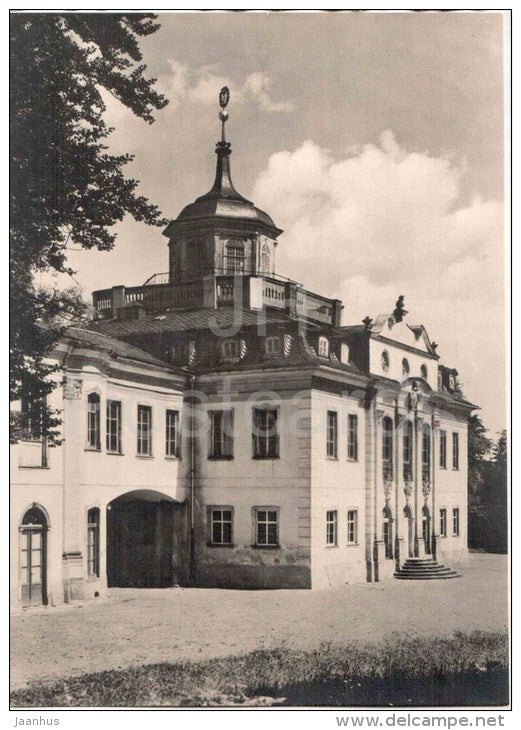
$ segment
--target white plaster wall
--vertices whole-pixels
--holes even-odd
[[[365,550],[365,411],[357,399],[312,390],[312,477],[311,482],[312,584],[312,588],[325,588],[335,585],[363,582],[366,578]],[[328,410],[337,411],[338,437],[338,459],[328,459],[326,449],[326,415]],[[358,461],[352,461],[347,459],[347,426],[349,413],[358,415]],[[338,544],[334,547],[326,545],[326,514],[327,510],[338,510]],[[358,545],[347,545],[347,509],[358,509]]]

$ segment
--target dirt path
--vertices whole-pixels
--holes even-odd
[[[301,590],[241,591],[206,589],[111,589],[107,599],[82,605],[26,612],[13,617],[11,626],[12,688],[17,688],[32,680],[49,679],[92,671],[166,661],[203,659],[284,645],[309,649],[323,642],[376,641],[394,632],[411,635],[451,634],[456,630],[496,630],[508,627],[507,558],[495,555],[472,555],[468,563],[461,566],[462,578],[445,581],[413,582],[391,580],[374,584],[364,584],[317,592]]]

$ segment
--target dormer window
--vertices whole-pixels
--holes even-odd
[[[266,338],[265,345],[265,350],[266,354],[279,354],[281,351],[281,341],[280,337],[276,336],[271,336]]]
[[[345,364],[349,364],[349,345],[345,343],[341,343],[341,350],[340,357],[341,363]]]
[[[450,374],[449,377],[449,389],[453,391],[455,390],[455,379],[453,374]]]
[[[403,357],[402,362],[402,375],[405,377],[409,375],[410,369],[409,363],[407,359]]]
[[[239,344],[237,340],[224,340],[221,345],[221,354],[224,359],[232,359],[239,358]]]
[[[382,353],[381,358],[381,365],[383,372],[387,372],[389,371],[390,361],[388,352],[385,349]]]
[[[438,390],[443,390],[443,378],[442,373],[439,369],[438,374]]]
[[[329,357],[329,340],[325,337],[321,336],[319,339],[318,348],[319,356],[322,357]]]
[[[422,364],[420,370],[421,377],[425,380],[427,380],[428,374],[427,366],[424,364]]]

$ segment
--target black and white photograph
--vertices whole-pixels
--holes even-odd
[[[398,725],[400,712],[473,711],[478,718],[463,724],[506,726],[501,712],[510,710],[510,61],[511,11],[94,10],[9,10],[10,286],[10,490],[9,502],[10,724],[15,727],[33,716],[64,727],[78,710],[242,710],[282,724],[285,709],[330,709],[330,726],[362,724],[372,711]],[[190,713],[177,713],[175,721],[189,728]]]

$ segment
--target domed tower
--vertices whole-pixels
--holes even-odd
[[[215,180],[211,190],[185,207],[176,219],[167,226],[163,234],[169,238],[169,280],[171,285],[196,284],[207,277],[246,276],[274,273],[277,238],[282,232],[274,223],[270,216],[241,195],[233,186],[230,168],[231,144],[226,140],[225,125],[229,115],[226,109],[229,99],[228,87],[224,87],[219,94],[221,110],[219,116],[222,126],[221,141],[216,143],[217,162]]]

